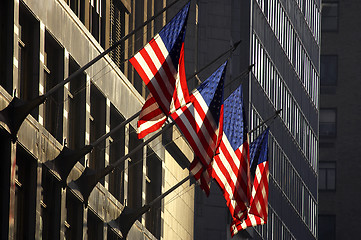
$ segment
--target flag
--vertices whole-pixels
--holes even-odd
[[[148,134],[157,130],[163,125],[170,113],[174,112],[178,108],[184,105],[190,101],[189,96],[188,89],[186,81],[184,63],[184,42],[190,1],[177,14],[170,22],[166,24],[158,34],[136,54],[129,60],[148,88],[150,92],[139,116],[137,133],[139,138],[142,138]]]
[[[201,183],[201,188],[209,195],[209,187],[210,177],[207,170],[213,158],[220,141],[222,133],[223,107],[223,88],[227,62],[225,62],[205,81],[190,95],[190,103],[174,112],[171,116],[178,126],[194,152],[195,157],[190,166],[190,170],[196,180]]]
[[[225,100],[224,105],[223,136],[217,152],[212,163],[212,168],[210,169],[211,175],[216,181],[220,187],[226,200],[227,205],[231,213],[232,217],[241,220],[246,217],[250,199],[250,182],[249,178],[250,174],[249,167],[249,147],[247,135],[247,130],[243,105],[242,94],[242,86],[240,86]]]
[[[269,128],[267,128],[255,141],[251,143],[250,148],[250,153],[251,177],[254,177],[253,183],[250,204],[250,208],[249,208],[247,217],[245,220],[241,221],[237,219],[233,219],[231,226],[231,231],[232,237],[239,231],[244,229],[248,227],[260,225],[267,223],[268,207],[268,192],[269,174],[268,151],[268,138]]]

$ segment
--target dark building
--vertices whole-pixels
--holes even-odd
[[[227,70],[226,95],[236,88],[242,80],[249,129],[253,129],[264,120],[273,115],[276,110],[283,109],[280,117],[270,124],[269,153],[269,162],[270,163],[268,221],[266,225],[248,229],[236,235],[234,239],[250,238],[259,239],[317,239],[318,192],[317,187],[318,165],[318,126],[319,106],[318,97],[320,76],[319,59],[321,42],[320,33],[320,16],[321,2],[317,0],[269,0],[228,0],[224,1],[210,0],[197,0],[196,33],[192,44],[187,40],[186,63],[192,63],[187,69],[200,68],[235,42],[242,40],[241,45],[233,54]],[[197,188],[196,193],[194,239],[230,239],[229,227],[230,218],[223,196],[214,182],[209,199]],[[247,77],[232,81],[253,62],[255,66]],[[251,142],[260,132],[259,130],[250,136]]]
[[[359,15],[361,5],[360,1],[322,1],[322,37],[321,50],[320,125],[319,133],[320,137],[319,188],[319,239],[358,239],[361,231],[357,225],[361,221],[359,203],[361,199],[361,195],[357,188],[361,182],[359,158],[360,154],[360,144],[359,137],[361,130],[360,123],[360,105],[361,97],[359,89],[361,75],[359,65],[360,53],[359,34],[358,27],[361,22]]]

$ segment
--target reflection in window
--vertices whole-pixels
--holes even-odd
[[[335,190],[336,188],[336,163],[334,162],[320,162],[319,167],[319,190]]]
[[[72,192],[68,191],[68,189],[67,188],[66,200],[67,218],[66,222],[68,223],[67,226],[65,234],[67,239],[82,239],[83,231],[83,206],[81,202],[74,196]]]
[[[72,149],[79,149],[83,147],[85,142],[85,125],[84,123],[86,119],[85,108],[86,110],[86,93],[85,89],[86,83],[86,76],[83,72],[70,82],[69,109],[69,147]],[[69,75],[73,74],[76,71],[80,68],[78,64],[70,57],[69,64]],[[82,164],[85,160],[81,160]]]
[[[322,31],[337,31],[338,29],[338,3],[324,2],[326,3],[322,3],[322,14],[321,25]]]
[[[42,228],[43,226],[42,233],[42,239],[59,239],[60,235],[60,219],[61,211],[60,213],[61,207],[61,187],[58,180],[52,176],[52,174],[45,168],[43,168],[42,179],[42,195],[41,206]]]
[[[45,84],[46,92],[55,86],[64,79],[64,50],[48,31],[46,31],[45,38],[44,68],[45,80]],[[45,103],[45,127],[61,144],[63,141],[63,105],[64,93],[63,88],[55,92],[49,97]]]
[[[146,202],[149,203],[160,195],[161,195],[162,177],[162,162],[153,151],[149,148],[147,148],[146,171]],[[156,238],[160,238],[161,222],[160,209],[161,205],[161,201],[159,201],[153,205],[153,208],[145,214],[146,221],[145,222],[146,227]]]
[[[29,236],[33,236],[35,235],[36,197],[36,191],[33,190],[36,189],[36,160],[29,155],[24,149],[18,146],[16,156],[16,166],[15,189],[14,214],[14,227],[15,235],[13,239],[29,239]]]
[[[142,148],[131,156],[128,168],[129,173],[128,192],[128,198],[127,205],[134,209],[140,208],[142,205],[142,196],[143,164],[143,148]],[[137,135],[131,127],[129,135],[129,153],[135,148],[141,144],[142,144],[142,140],[138,139]]]
[[[89,209],[88,214],[88,219],[87,217],[88,223],[87,221],[88,226],[87,230],[88,240],[94,240],[103,239],[103,232],[104,224],[100,218],[95,214],[91,211]]]
[[[106,98],[97,87],[93,84],[91,84],[91,101],[90,99],[91,105],[91,111],[90,138],[90,142],[93,143],[99,138],[105,134],[106,128],[105,130],[106,124]],[[99,170],[105,168],[105,141],[103,141],[98,145],[96,146],[90,154],[90,167],[95,170]],[[99,182],[104,185],[104,178]]]
[[[335,137],[336,135],[336,109],[320,109],[319,129],[319,135],[322,137]]]
[[[321,55],[321,85],[324,86],[334,86],[337,84],[338,70],[338,59],[337,55]]]
[[[124,162],[114,169],[114,170],[109,176],[109,190],[113,195],[115,197],[122,203],[124,198]],[[110,151],[110,163],[112,164],[119,160],[124,155],[125,151],[125,127],[123,127],[117,131],[111,136]],[[110,129],[111,131],[124,121],[124,119],[121,115],[117,110],[113,104],[111,104],[110,111]]]
[[[39,72],[39,40],[40,36],[39,29],[39,22],[35,18],[23,4],[20,4],[19,21],[19,37],[18,41],[19,57],[19,75],[20,83],[18,95],[21,99],[26,100],[31,100],[39,95],[39,78],[38,80]],[[36,119],[38,118],[38,107],[31,112],[32,116]]]

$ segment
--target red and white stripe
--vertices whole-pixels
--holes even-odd
[[[265,224],[267,222],[268,208],[268,196],[269,180],[268,182],[269,176],[269,168],[268,161],[266,161],[257,165],[254,182],[252,190],[251,204],[248,213],[246,220],[240,221],[234,218],[231,227],[231,232],[232,236],[234,235],[239,231],[244,229],[248,227]]]
[[[178,67],[176,70],[167,50],[160,36],[157,34],[150,42],[133,57],[129,60],[147,86],[151,94],[148,96],[147,100],[142,109],[138,124],[138,137],[141,138],[149,133],[154,131],[161,127],[169,114],[173,112],[178,108],[185,105],[189,100],[189,95],[186,81],[184,65],[184,43],[182,43]]]
[[[217,125],[212,115],[208,110],[208,106],[199,92],[196,89],[190,97],[191,102],[175,111],[171,116],[177,124],[195,153],[195,157],[190,166],[190,172],[194,175],[195,179],[200,181],[202,187],[208,195],[209,193],[209,182],[211,178],[206,170],[210,165],[220,140],[220,133],[222,133],[222,118],[220,118],[220,123]],[[220,116],[223,116],[223,109],[222,107]]]
[[[220,186],[232,216],[241,220],[245,218],[247,214],[247,207],[249,206],[250,196],[250,185],[249,178],[250,174],[249,167],[249,148],[248,141],[245,141],[235,152],[233,149],[228,140],[227,136],[223,133],[221,142],[218,150],[218,154],[215,156],[212,165],[212,176]]]

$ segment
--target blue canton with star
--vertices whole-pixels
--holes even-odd
[[[184,41],[189,9],[190,1],[174,18],[168,23],[164,27],[159,33],[160,36],[171,57],[175,69],[177,69],[178,65],[181,47]]]
[[[250,169],[252,176],[254,176],[257,165],[264,162],[268,160],[268,142],[269,128],[267,128],[267,129],[263,131],[263,133],[254,140],[250,145]]]
[[[220,110],[221,106],[223,105],[224,87],[224,81],[226,72],[226,68],[227,62],[226,62],[220,66],[216,71],[201,84],[197,89],[200,93],[208,106],[211,113],[217,124],[218,125],[219,124]]]
[[[224,102],[224,110],[223,131],[226,136],[229,142],[234,150],[238,149],[243,143],[246,139],[247,130],[246,127],[245,115],[243,106],[242,87],[241,84]]]

